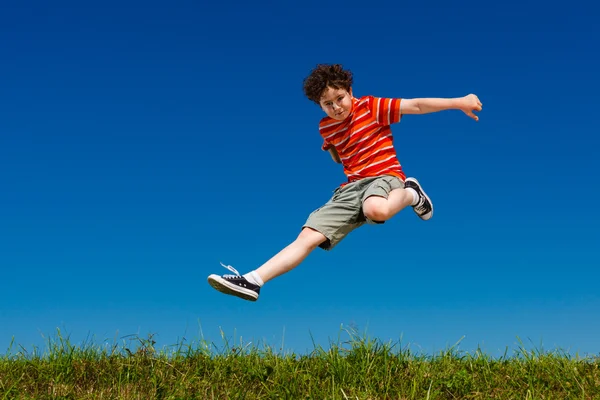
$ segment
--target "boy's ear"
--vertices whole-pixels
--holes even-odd
[[[348,93],[349,93],[351,97],[353,97],[352,90],[351,86],[348,91]]]

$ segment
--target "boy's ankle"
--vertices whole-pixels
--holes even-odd
[[[415,189],[409,187],[404,189],[406,190],[412,194],[412,201],[410,205],[413,206],[417,205],[419,203],[420,199],[420,197],[416,190],[413,190]]]
[[[242,276],[251,283],[261,287],[265,284],[264,283],[262,279],[258,273],[254,270]]]

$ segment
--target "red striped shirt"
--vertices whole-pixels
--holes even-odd
[[[320,133],[324,140],[322,150],[329,150],[333,145],[341,159],[349,183],[364,178],[385,175],[394,175],[405,181],[405,175],[397,158],[396,152],[393,146],[393,139],[390,124],[400,122],[401,117],[400,108],[401,99],[381,98],[366,96],[359,99],[353,97],[353,105],[351,113],[347,118],[341,121],[326,117],[321,120],[319,126]]]

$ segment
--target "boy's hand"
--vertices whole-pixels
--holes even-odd
[[[478,97],[474,94],[470,94],[460,99],[460,104],[459,109],[463,111],[466,115],[477,121],[479,120],[478,116],[474,114],[474,110],[478,112],[482,110],[482,104]]]

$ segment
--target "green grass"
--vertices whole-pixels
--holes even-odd
[[[462,352],[453,347],[434,355],[417,354],[398,343],[385,343],[345,329],[349,340],[330,344],[328,348],[315,345],[312,353],[301,355],[276,351],[270,347],[239,343],[231,345],[223,334],[223,345],[217,346],[204,340],[190,344],[183,343],[157,350],[151,335],[146,339],[132,337],[120,344],[100,345],[88,342],[75,346],[59,332],[56,338],[48,340],[47,348],[43,353],[36,349],[29,352],[13,343],[5,355],[0,356],[0,399],[284,399],[600,399],[600,359],[593,357],[574,357],[560,351],[527,350],[523,346],[513,354],[493,358],[478,350],[472,353]]]

